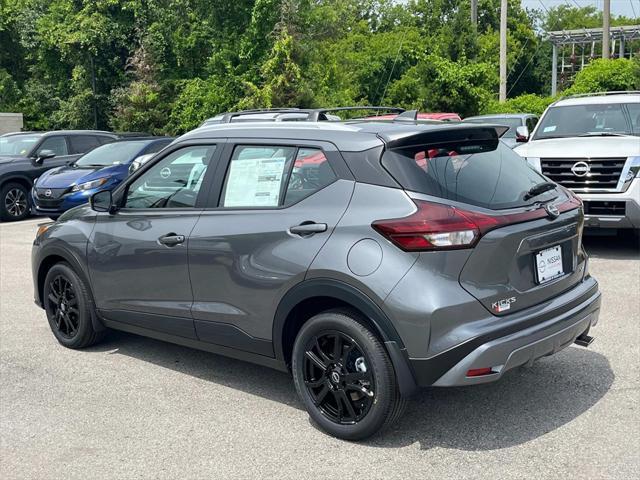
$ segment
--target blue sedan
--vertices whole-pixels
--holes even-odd
[[[118,186],[128,175],[131,163],[140,157],[155,153],[159,151],[170,143],[173,139],[165,137],[147,137],[121,140],[101,146],[85,154],[74,162],[67,165],[49,170],[37,179],[31,193],[35,214],[48,216],[55,219],[67,210],[87,202],[90,196],[101,190],[111,190]]]

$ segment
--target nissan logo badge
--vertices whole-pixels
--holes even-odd
[[[170,177],[171,173],[171,169],[169,167],[165,167],[161,169],[160,174],[163,179],[166,179]]]
[[[589,165],[585,162],[583,161],[579,161],[574,164],[571,168],[572,173],[576,176],[580,177],[584,177],[590,173],[590,169]]]
[[[550,218],[554,219],[558,217],[560,213],[558,209],[555,205],[551,204],[548,204],[544,206],[547,213]]]

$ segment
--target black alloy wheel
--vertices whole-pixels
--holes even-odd
[[[332,421],[339,424],[354,424],[363,418],[368,412],[375,399],[375,381],[371,373],[367,368],[368,363],[363,350],[353,338],[339,331],[322,331],[306,344],[304,364],[304,383],[314,403],[321,412]]]
[[[78,333],[79,325],[79,315],[77,294],[71,281],[62,275],[57,275],[50,281],[49,288],[49,293],[46,300],[49,308],[53,313],[53,320],[58,331],[61,336],[67,339],[71,339]]]
[[[92,298],[84,282],[68,264],[62,262],[51,267],[44,280],[42,296],[42,302],[45,309],[50,327],[58,342],[67,347],[76,349],[90,346],[101,340],[106,332],[106,328],[98,321],[94,310]]]
[[[336,309],[317,314],[303,324],[294,341],[291,367],[296,389],[314,425],[334,436],[347,440],[361,440],[369,437],[392,424],[400,417],[407,401],[400,395],[394,369],[384,345],[371,328],[367,319],[350,310]]]

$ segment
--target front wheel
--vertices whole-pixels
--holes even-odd
[[[95,330],[92,321],[92,312],[93,304],[85,284],[75,272],[65,263],[58,263],[52,267],[46,275],[43,294],[43,301],[50,327],[58,342],[67,347],[75,349],[91,346],[102,339],[104,332]]]
[[[333,436],[348,440],[361,440],[371,436],[397,419],[404,406],[404,400],[400,397],[392,364],[382,343],[356,316],[341,312],[325,312],[314,317],[304,324],[295,341],[292,360],[292,368],[296,389],[313,421],[321,428]]]
[[[14,221],[21,220],[27,217],[30,212],[29,197],[29,193],[26,187],[19,183],[7,183],[0,190],[0,220],[5,221]]]

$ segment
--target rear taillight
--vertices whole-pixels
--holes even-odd
[[[373,228],[392,242],[405,251],[427,251],[461,249],[473,247],[484,234],[493,229],[504,226],[547,217],[546,209],[540,207],[522,212],[502,215],[490,215],[460,209],[447,205],[418,200],[414,200],[418,211],[406,217],[393,219],[379,220],[372,223]],[[557,206],[560,213],[580,207],[573,197]]]
[[[467,248],[473,246],[486,228],[495,226],[497,222],[493,217],[462,210],[446,205],[422,201],[416,201],[417,211],[411,215],[403,218],[376,221],[372,224],[373,228],[405,251],[439,250]]]

